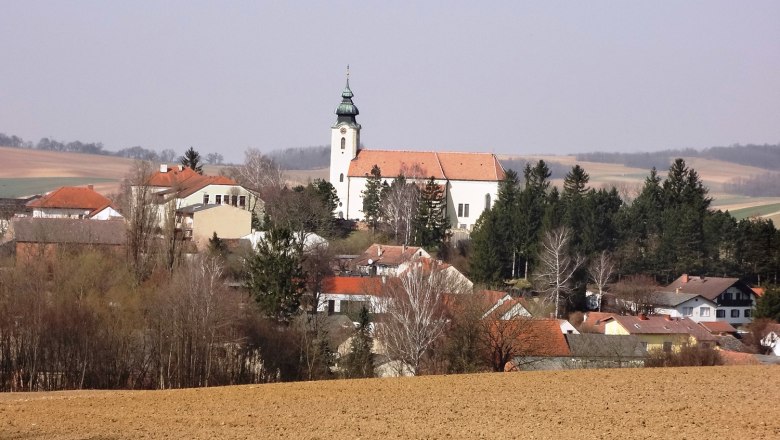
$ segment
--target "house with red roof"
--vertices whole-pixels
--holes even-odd
[[[432,177],[445,191],[447,216],[452,228],[471,229],[483,211],[489,208],[498,195],[498,183],[505,177],[504,169],[496,156],[491,153],[473,153],[426,151],[380,150],[362,148],[360,142],[360,126],[355,119],[359,112],[352,99],[354,95],[349,86],[349,78],[342,94],[342,100],[336,110],[337,121],[331,128],[330,182],[335,188],[340,202],[335,212],[338,217],[359,220],[364,219],[362,208],[362,194],[371,171],[375,165],[380,168],[383,181],[388,182],[402,174],[409,180],[420,184]]]
[[[61,187],[27,203],[27,207],[32,210],[32,218],[60,218],[106,220],[124,218],[113,205],[111,200],[95,191],[92,185],[84,187],[75,187],[67,186]]]
[[[357,273],[364,275],[396,276],[399,273],[412,262],[424,258],[431,258],[430,254],[421,247],[407,246],[406,245],[400,246],[386,245],[374,243],[358,256],[352,260],[352,265]]]
[[[330,314],[346,314],[359,312],[362,307],[366,306],[371,313],[379,313],[383,311],[382,298],[386,282],[398,282],[397,278],[351,276],[353,277],[327,277],[322,281],[319,295],[318,312],[326,312]]]
[[[147,180],[144,186],[151,191],[153,198],[152,202],[158,206],[157,213],[159,225],[164,226],[169,212],[176,213],[211,206],[225,205],[248,211],[253,211],[262,219],[263,203],[256,193],[245,188],[232,179],[225,176],[216,176],[202,175],[187,167],[181,165],[173,166],[161,164],[159,170],[155,171]],[[142,186],[134,186],[133,191],[138,192]],[[180,216],[176,223],[181,223],[184,216]]]

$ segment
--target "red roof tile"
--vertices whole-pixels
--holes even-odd
[[[517,331],[520,350],[518,356],[543,356],[547,357],[568,356],[571,354],[564,334],[562,333],[559,320],[555,319],[513,319],[515,320],[503,321],[501,325],[517,326]],[[494,327],[491,331],[496,331]]]
[[[440,180],[461,180],[498,181],[504,179],[504,170],[495,155],[491,153],[448,153],[405,151],[371,150],[358,150],[357,156],[351,161],[348,173],[349,177],[364,177],[370,174],[371,169],[375,164],[379,167],[383,176],[393,178],[415,165],[420,166],[424,178],[433,177]]]
[[[382,292],[383,285],[381,277],[328,277],[323,280],[321,289],[322,293],[349,295],[370,295],[379,296]]]
[[[186,197],[209,185],[237,185],[236,181],[225,176],[215,176],[201,175],[189,168],[185,167],[183,169],[167,167],[168,172],[155,171],[147,182],[150,186],[170,188],[166,193],[176,193],[178,197]]]
[[[614,315],[613,313],[599,312],[588,312],[585,317],[585,319],[580,326],[580,330],[587,333],[599,333],[603,334],[605,330],[604,324],[604,320]]]
[[[373,264],[388,266],[396,266],[409,261],[418,254],[421,248],[409,246],[395,246],[387,245],[373,244],[352,262],[356,266],[364,266],[369,264],[367,260],[372,260]],[[427,256],[427,252],[423,251],[422,256]]]
[[[712,322],[699,322],[699,324],[711,333],[715,334],[722,333],[735,333],[738,331],[727,322],[723,321],[716,321]]]
[[[62,187],[49,193],[38,199],[32,201],[27,204],[28,207],[35,208],[79,209],[89,210],[91,215],[100,211],[111,205],[111,200],[88,187]]]

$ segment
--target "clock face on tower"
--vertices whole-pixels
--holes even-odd
[[[340,133],[342,134],[346,134],[347,130],[345,127],[343,127],[340,129]]]

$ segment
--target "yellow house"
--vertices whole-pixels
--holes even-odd
[[[668,316],[625,316],[613,315],[603,321],[606,335],[634,335],[639,338],[644,348],[649,351],[660,350],[667,352],[678,352],[683,345],[715,346],[716,337],[711,334],[689,318],[676,318]]]
[[[204,249],[215,232],[220,239],[239,239],[251,233],[251,211],[227,205],[193,205],[177,210],[177,226],[181,231],[185,239],[190,238],[196,245],[198,249]]]

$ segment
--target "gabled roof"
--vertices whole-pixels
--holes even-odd
[[[686,274],[681,276],[664,289],[669,292],[692,294],[700,295],[708,299],[713,301],[722,293],[730,287],[736,284],[743,284],[749,291],[749,287],[743,283],[737,278],[705,277],[690,276]]]
[[[126,243],[126,228],[124,220],[115,220],[97,221],[86,219],[47,218],[28,218],[14,218],[14,232],[16,242],[23,243],[80,244],[103,245],[122,245]]]
[[[651,294],[649,301],[656,306],[661,306],[676,307],[685,302],[698,297],[707,302],[714,304],[712,300],[706,298],[699,294],[691,293],[686,293],[664,292],[659,291]]]
[[[515,319],[502,322],[494,325],[511,326],[517,326],[516,330],[519,350],[519,356],[544,357],[550,357],[571,356],[568,344],[564,335],[561,330],[559,320],[555,319]],[[492,326],[490,331],[497,331]]]
[[[374,265],[389,266],[397,266],[411,260],[416,256],[429,257],[429,254],[423,249],[419,247],[407,246],[401,246],[381,245],[376,243],[372,245],[352,262],[356,266],[364,266],[369,265],[369,259]]]
[[[75,187],[63,186],[37,199],[31,201],[26,205],[31,208],[72,209],[90,210],[90,216],[101,211],[112,204],[111,200],[88,187]]]
[[[381,296],[384,284],[381,277],[327,277],[322,282],[321,289],[321,293],[328,294],[357,295],[364,295]],[[390,278],[386,282],[394,282],[395,278]]]
[[[646,356],[646,351],[643,347],[638,337],[631,335],[608,335],[592,333],[587,333],[583,334],[565,334],[572,356],[585,357],[628,358],[641,358]]]
[[[712,322],[698,322],[701,326],[711,333],[715,334],[724,333],[736,333],[737,331],[732,325],[727,322],[723,321],[714,321]]]
[[[416,166],[420,167],[424,178],[434,177],[439,180],[501,181],[505,175],[504,170],[496,156],[490,153],[421,152],[417,151],[371,150],[361,149],[350,163],[348,177],[367,177],[375,164],[379,167],[383,177],[394,178],[401,174],[404,169]]]
[[[604,324],[604,320],[613,316],[613,313],[599,312],[588,312],[585,316],[584,322],[580,325],[580,331],[588,333],[604,333],[605,329]]]
[[[639,335],[646,334],[686,334],[693,336],[699,341],[715,341],[716,337],[711,334],[692,320],[688,318],[671,318],[667,316],[646,316],[648,317],[614,315],[604,321],[608,322],[611,320],[617,321],[629,334]]]
[[[167,171],[157,171],[151,175],[147,182],[149,186],[169,188],[160,194],[171,194],[176,193],[179,198],[186,197],[209,185],[237,185],[236,181],[225,176],[215,176],[201,175],[187,167],[166,167]]]

